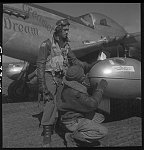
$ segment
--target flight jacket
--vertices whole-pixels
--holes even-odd
[[[50,39],[48,39],[43,42],[42,43],[39,49],[39,51],[36,64],[37,64],[37,70],[38,82],[39,88],[43,88],[42,89],[46,87],[45,76],[46,63],[47,61],[48,56],[50,56],[51,52],[52,41],[51,43]],[[79,65],[83,67],[85,71],[86,69],[87,73],[91,68],[93,65],[94,64],[89,64],[85,62],[81,62],[81,61],[77,59],[73,52],[72,52],[70,48],[69,49],[67,55],[69,65]]]
[[[57,95],[57,107],[62,120],[63,121],[71,121],[81,117],[84,118],[92,119],[95,113],[95,111],[98,107],[102,98],[103,90],[95,89],[94,90],[92,94],[93,95],[89,95],[87,91],[87,87],[76,81],[68,81],[64,79],[63,81],[64,83],[63,87],[59,87]]]

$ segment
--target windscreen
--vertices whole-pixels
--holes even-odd
[[[87,14],[79,17],[82,22],[87,26],[94,28],[94,24],[91,14]]]

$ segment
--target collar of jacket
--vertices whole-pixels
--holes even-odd
[[[85,94],[89,94],[87,92],[87,88],[83,85],[80,83],[76,81],[68,81],[64,78],[66,77],[63,78],[63,83],[72,88],[76,90]]]

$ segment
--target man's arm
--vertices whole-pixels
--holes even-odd
[[[45,75],[45,71],[47,58],[50,54],[51,48],[51,43],[49,39],[45,41],[41,44],[41,45],[40,47],[38,56],[37,61],[37,69],[38,83],[40,92],[44,92],[42,91],[46,88]]]
[[[77,91],[76,98],[77,96],[77,101],[78,101],[83,105],[84,105],[89,108],[94,110],[97,109],[97,108],[99,105],[102,99],[102,96],[104,91],[107,86],[107,84],[106,80],[104,80],[102,79],[99,84],[98,86],[94,91],[92,95],[93,96],[90,96],[87,94],[82,93],[78,92]]]
[[[74,54],[70,48],[69,47],[68,55],[67,55],[69,63],[71,64],[69,65],[80,65],[84,70],[85,74],[89,72],[92,67],[95,63],[89,64],[87,62],[83,62],[76,58],[75,54]]]
[[[77,102],[78,100],[81,104],[82,105],[86,106],[88,109],[92,109],[93,110],[97,109],[97,108],[99,105],[101,101],[102,97],[102,92],[96,92],[94,96],[90,96],[86,94],[78,92],[77,93],[76,98],[77,96]]]

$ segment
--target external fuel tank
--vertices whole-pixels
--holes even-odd
[[[99,62],[95,64],[92,68],[89,73],[90,83],[93,85],[100,82],[101,79],[105,79],[108,83],[108,85],[104,93],[104,95],[110,98],[127,99],[139,97],[141,97],[141,62],[137,60],[129,58],[115,57],[114,58],[110,58]]]

